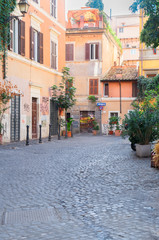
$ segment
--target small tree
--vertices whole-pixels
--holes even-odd
[[[67,136],[67,113],[68,109],[69,109],[74,106],[76,101],[75,96],[76,89],[77,88],[73,87],[73,77],[71,77],[69,71],[70,69],[66,67],[64,67],[62,72],[63,74],[61,84],[60,82],[59,86],[55,85],[52,86],[52,92],[53,90],[52,96],[52,100],[56,103],[58,108],[60,109],[64,109],[65,111],[65,119],[66,125],[65,123],[66,131],[66,138]]]
[[[89,0],[86,4],[86,6],[90,6],[88,7],[99,9],[101,11],[103,11],[104,7],[103,1],[101,0]]]

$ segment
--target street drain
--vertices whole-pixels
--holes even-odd
[[[46,222],[52,220],[59,221],[59,216],[58,218],[57,211],[53,208],[47,208],[47,209],[29,210],[22,211],[22,210],[11,212],[4,212],[2,218],[2,225],[13,224],[22,224],[34,222]]]

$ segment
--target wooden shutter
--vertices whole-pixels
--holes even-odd
[[[94,95],[98,95],[98,79],[94,79]]]
[[[137,97],[137,82],[133,82],[132,85],[132,97]]]
[[[32,27],[30,27],[30,59],[33,60],[34,58],[34,31]]]
[[[13,20],[11,20],[10,23],[10,43],[8,47],[9,50],[12,51],[13,51]]]
[[[73,61],[74,59],[74,45],[72,44],[66,44],[66,61]]]
[[[96,54],[95,59],[99,59],[99,43],[98,43],[94,46],[96,46],[95,53]]]
[[[52,41],[51,42],[51,68],[56,69],[57,69],[57,44]]]
[[[19,21],[19,31],[18,46],[18,50],[19,54],[22,54],[20,55],[25,56],[25,22],[23,21]]]
[[[90,79],[89,82],[89,95],[98,95],[98,79]]]
[[[86,61],[90,60],[90,44],[86,43],[85,46],[85,60],[88,60]]]
[[[43,64],[43,33],[39,32],[38,35],[38,62],[42,64]]]
[[[106,82],[105,87],[104,92],[105,90],[104,94],[105,96],[109,96],[109,84],[107,83]]]

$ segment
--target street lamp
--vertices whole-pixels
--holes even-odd
[[[20,11],[23,15],[27,13],[30,5],[29,6],[28,0],[20,0],[20,2],[18,4]]]

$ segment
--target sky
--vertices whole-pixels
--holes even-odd
[[[103,1],[105,8],[105,12],[109,15],[110,13],[110,9],[112,9],[112,15],[116,15],[127,14],[132,13],[129,11],[129,7],[133,2],[135,0],[103,0]],[[87,0],[66,0],[66,13],[70,10],[79,9],[86,4]]]

